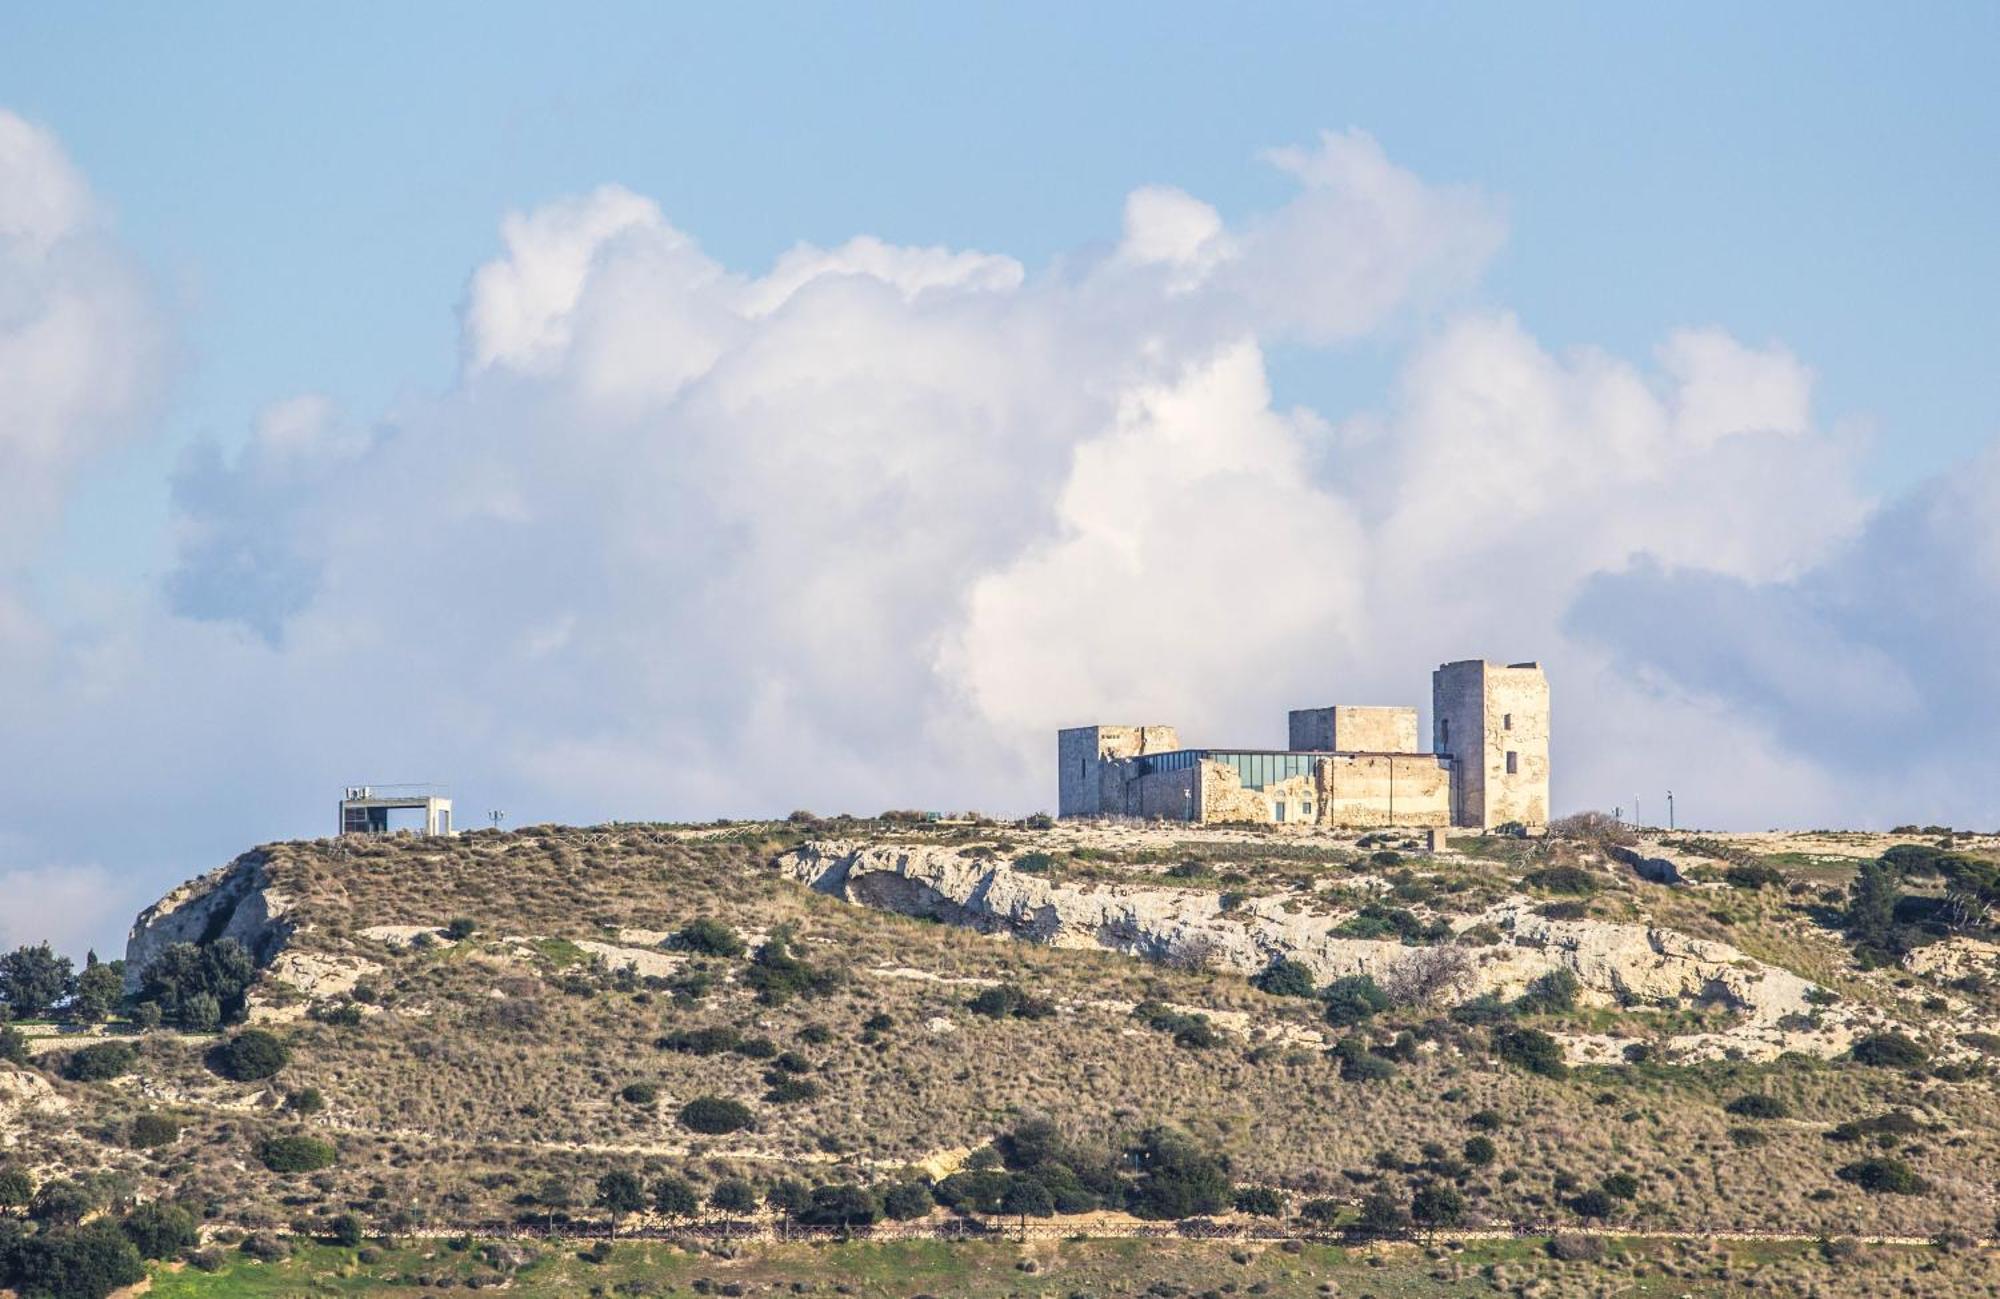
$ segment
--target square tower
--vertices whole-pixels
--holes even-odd
[[[1434,751],[1451,760],[1451,801],[1453,825],[1484,830],[1515,821],[1533,829],[1545,828],[1549,818],[1549,688],[1538,662],[1502,665],[1475,660],[1442,664],[1433,674]]]
[[[1125,811],[1121,797],[1107,807],[1104,790],[1106,765],[1118,760],[1179,749],[1177,730],[1170,726],[1111,726],[1099,725],[1059,730],[1059,816],[1097,816]]]
[[[1290,750],[1359,753],[1418,753],[1417,710],[1413,707],[1384,707],[1348,705],[1289,711],[1289,746]]]

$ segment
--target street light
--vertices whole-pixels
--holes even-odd
[[[1669,812],[1669,828],[1670,832],[1674,830],[1675,826],[1674,807],[1674,796],[1671,790],[1667,790],[1666,796]]]

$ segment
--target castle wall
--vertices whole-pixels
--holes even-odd
[[[1059,816],[1127,815],[1127,773],[1117,764],[1119,759],[1175,750],[1179,744],[1176,728],[1169,726],[1092,726],[1062,729],[1058,732]]]
[[[1418,753],[1417,709],[1410,707],[1369,707],[1344,705],[1289,712],[1289,749],[1297,751],[1363,752],[1376,753]]]
[[[1394,826],[1446,826],[1451,824],[1451,784],[1448,766],[1433,754],[1337,754],[1315,764],[1318,793],[1317,821],[1323,825],[1352,828]]]

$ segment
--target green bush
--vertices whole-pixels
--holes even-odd
[[[1391,999],[1370,975],[1362,974],[1339,978],[1331,982],[1322,992],[1327,1022],[1336,1027],[1347,1027],[1364,1021],[1389,1008]]]
[[[1615,1209],[1615,1200],[1609,1193],[1601,1189],[1593,1189],[1582,1192],[1569,1201],[1569,1208],[1580,1217],[1599,1220],[1609,1218]]]
[[[157,1260],[170,1259],[199,1242],[199,1235],[193,1215],[176,1206],[154,1201],[140,1205],[131,1211],[118,1225],[143,1258]]]
[[[657,1039],[654,1044],[656,1048],[683,1054],[710,1056],[734,1050],[742,1043],[742,1037],[738,1030],[725,1026],[712,1026],[686,1030],[676,1030]]]
[[[966,1008],[973,1013],[996,1019],[1012,1017],[1029,1020],[1040,1020],[1054,1017],[1055,1008],[1052,1002],[1037,998],[1010,984],[999,984],[984,989],[966,1003]]]
[[[1252,984],[1269,995],[1308,998],[1314,996],[1316,990],[1315,979],[1311,969],[1303,963],[1280,956],[1251,980]]]
[[[1857,1040],[1851,1048],[1851,1056],[1856,1063],[1884,1068],[1911,1069],[1922,1066],[1929,1058],[1928,1052],[1919,1044],[1903,1034],[1892,1030],[1866,1036]]]
[[[128,1134],[128,1144],[135,1149],[148,1149],[174,1144],[180,1135],[180,1124],[168,1115],[144,1114],[133,1119]]]
[[[753,1128],[754,1117],[746,1106],[736,1100],[714,1096],[702,1096],[689,1101],[680,1109],[679,1122],[691,1131],[708,1135],[720,1135]]]
[[[258,1149],[258,1156],[267,1168],[276,1173],[291,1174],[317,1171],[332,1166],[338,1157],[335,1148],[327,1142],[305,1135],[283,1135],[267,1139]]]
[[[1246,1186],[1237,1188],[1234,1204],[1237,1211],[1255,1216],[1278,1218],[1286,1213],[1286,1198],[1282,1192],[1266,1186]]]
[[[343,1248],[355,1248],[361,1245],[365,1238],[365,1225],[360,1217],[352,1212],[343,1212],[335,1217],[329,1225],[328,1236],[332,1243]]]
[[[223,1077],[240,1082],[252,1082],[274,1077],[289,1061],[289,1051],[279,1039],[268,1031],[253,1028],[244,1030],[210,1052],[210,1067]]]
[[[744,940],[726,923],[707,917],[702,917],[690,921],[674,934],[672,941],[677,948],[703,955],[724,958],[734,958],[742,955],[747,949]]]
[[[1383,1081],[1393,1077],[1396,1071],[1393,1062],[1376,1052],[1359,1035],[1350,1035],[1339,1040],[1328,1053],[1339,1063],[1341,1081],[1355,1083]]]
[[[878,1220],[882,1213],[881,1205],[872,1192],[851,1183],[813,1188],[809,1202],[802,1211],[795,1215],[801,1222],[812,1225],[843,1226],[866,1226]]]
[[[1626,1172],[1618,1172],[1606,1176],[1600,1184],[1603,1191],[1614,1199],[1628,1201],[1635,1199],[1640,1188],[1637,1178]]]
[[[1575,974],[1566,968],[1557,968],[1533,980],[1520,1001],[1520,1010],[1529,1014],[1565,1012],[1575,1007],[1581,986]]]
[[[18,1065],[26,1065],[29,1059],[28,1042],[26,1035],[10,1023],[0,1021],[0,1060]]]
[[[31,1203],[34,1193],[34,1184],[29,1174],[19,1169],[0,1167],[0,1210],[25,1208]]]
[[[1761,1094],[1752,1093],[1737,1097],[1724,1107],[1727,1113],[1741,1117],[1760,1119],[1782,1119],[1790,1116],[1789,1108],[1781,1099]]]
[[[247,990],[255,975],[255,964],[248,952],[233,939],[222,939],[202,946],[182,942],[163,949],[144,969],[137,1001],[157,1005],[166,1020],[191,1031],[210,1031],[223,1022],[242,1018]]]
[[[1778,870],[1764,862],[1732,864],[1724,873],[1724,880],[1734,887],[1751,890],[1755,890],[1770,886],[1784,886],[1786,877]]]
[[[913,1180],[892,1185],[881,1197],[884,1215],[893,1220],[906,1221],[924,1217],[931,1212],[936,1202],[929,1185],[921,1181]]]
[[[627,1084],[619,1093],[621,1099],[630,1104],[638,1106],[651,1106],[657,1102],[659,1090],[658,1085],[651,1082],[640,1081]]]
[[[35,1194],[29,1206],[29,1216],[37,1221],[54,1225],[74,1225],[99,1207],[98,1197],[90,1187],[69,1178],[56,1178],[44,1183]]]
[[[1539,1030],[1528,1028],[1503,1028],[1495,1031],[1492,1039],[1495,1052],[1502,1060],[1541,1075],[1553,1078],[1563,1078],[1568,1071],[1560,1045],[1554,1038]]]
[[[118,1077],[130,1071],[137,1061],[137,1052],[129,1045],[122,1042],[105,1042],[83,1047],[72,1053],[64,1064],[63,1075],[73,1081],[100,1081]]]
[[[1170,1035],[1177,1045],[1191,1049],[1208,1049],[1219,1045],[1225,1040],[1206,1015],[1185,1013],[1173,1010],[1158,1002],[1147,1000],[1134,1007],[1133,1015],[1154,1030]]]
[[[1466,1163],[1476,1168],[1483,1168],[1491,1165],[1497,1157],[1497,1146],[1488,1136],[1477,1135],[1464,1142],[1463,1155]]]
[[[1846,1121],[1829,1130],[1826,1135],[1829,1140],[1845,1143],[1857,1142],[1865,1138],[1890,1138],[1899,1139],[1916,1135],[1923,1131],[1923,1125],[1912,1115],[1904,1111],[1890,1111],[1872,1118]]]
[[[759,1001],[767,1005],[782,1004],[796,997],[823,997],[840,984],[838,971],[809,964],[790,953],[788,936],[782,930],[773,934],[758,950],[744,976],[744,982],[757,992]]]
[[[1131,1212],[1142,1218],[1179,1219],[1220,1212],[1233,1202],[1233,1188],[1222,1162],[1198,1148],[1190,1139],[1169,1130],[1155,1128],[1144,1134],[1132,1155],[1139,1169],[1139,1179],[1132,1192]]]
[[[709,1194],[708,1201],[711,1207],[719,1211],[729,1213],[746,1213],[754,1211],[757,1206],[757,1196],[750,1183],[740,1178],[726,1178],[717,1182]]]
[[[135,1284],[145,1278],[145,1269],[138,1251],[114,1221],[100,1220],[86,1226],[46,1230],[25,1239],[16,1252],[13,1262],[13,1283],[24,1299],[102,1299],[116,1288]]]
[[[460,917],[452,920],[446,927],[444,932],[447,938],[457,941],[462,941],[472,936],[477,928],[476,922],[470,918]]]
[[[1928,1192],[1928,1184],[1906,1164],[1900,1160],[1887,1157],[1873,1157],[1842,1166],[1836,1172],[1836,1177],[1854,1184],[1871,1193],[1886,1193],[1904,1195],[1916,1195]]]
[[[1552,893],[1572,895],[1587,895],[1595,893],[1600,886],[1598,879],[1589,871],[1577,866],[1560,865],[1547,867],[1528,873],[1522,880],[1526,887]]]
[[[692,1217],[700,1211],[700,1199],[693,1185],[684,1177],[669,1173],[655,1181],[652,1188],[653,1206],[657,1213],[670,1219]]]
[[[1727,1129],[1727,1136],[1736,1147],[1746,1149],[1760,1147],[1768,1144],[1769,1138],[1763,1130],[1750,1127],[1738,1126]]]

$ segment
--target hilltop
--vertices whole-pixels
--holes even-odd
[[[135,1019],[82,1030],[29,1026],[27,1066],[0,1065],[0,1157],[35,1180],[115,1182],[108,1194],[196,1205],[214,1233],[333,1233],[345,1213],[375,1232],[484,1231],[586,1219],[600,1178],[628,1170],[647,1188],[684,1178],[693,1202],[630,1218],[657,1226],[702,1214],[823,1220],[839,1194],[907,1192],[904,1218],[1048,1213],[1106,1225],[1197,1215],[1307,1232],[1354,1230],[1363,1215],[1430,1213],[1438,1226],[1968,1239],[1992,1232],[2000,1123],[1988,1061],[2000,1048],[1995,946],[1978,921],[1944,920],[1936,857],[1988,862],[2000,843],[1950,834],[1636,835],[1586,818],[1545,840],[1466,835],[1432,853],[1409,837],[1141,825],[863,822],[800,817],[785,823],[532,829],[446,838],[362,837],[266,845],[175,891],[138,918],[124,971]],[[1853,880],[1885,856],[1908,863],[1898,953],[1860,946],[1846,919]],[[235,1068],[221,1048],[252,1033],[275,1038],[281,1064]],[[162,1143],[135,1141],[135,1124],[166,1119],[175,1131]],[[79,1066],[108,1041],[130,1044],[129,1058]],[[271,1152],[286,1137],[309,1156],[297,1166]]]

